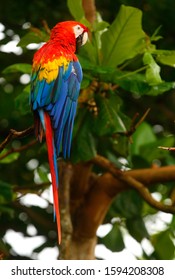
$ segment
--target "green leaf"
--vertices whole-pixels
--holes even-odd
[[[145,75],[138,73],[126,71],[119,71],[118,69],[110,75],[111,81],[112,82],[119,85],[119,86],[128,91],[138,95],[144,95],[148,93],[150,91],[151,87],[146,81]]]
[[[112,82],[117,84],[121,87],[129,92],[131,92],[140,96],[144,95],[148,95],[155,96],[162,94],[169,91],[170,90],[175,88],[175,82],[162,82],[158,84],[152,86],[147,83],[146,79],[145,74],[142,74],[134,72],[123,72],[116,70],[116,71],[109,75],[107,79],[108,82]]]
[[[74,129],[73,134],[73,146],[71,154],[71,159],[75,162],[81,161],[86,161],[92,159],[96,154],[96,142],[94,137],[92,133],[93,120],[91,114],[84,107],[83,109],[79,109],[75,121]]]
[[[125,61],[134,57],[141,52],[142,52],[145,46],[145,40],[146,36],[142,29],[141,22],[142,16],[142,12],[138,9],[131,7],[127,7],[122,5],[118,14],[116,18],[112,24],[107,31],[103,33],[102,38],[102,65],[110,65],[111,67],[115,67],[121,64]]]
[[[136,132],[133,135],[133,144],[131,146],[131,153],[135,155],[139,155],[141,152],[140,150],[142,146],[148,144],[152,143],[156,141],[156,137],[153,131],[151,126],[145,122],[144,122],[137,128]]]
[[[39,178],[40,178],[42,182],[49,182],[48,175],[48,173],[47,173],[45,168],[43,166],[39,166],[37,169],[37,174],[38,172]]]
[[[84,56],[78,55],[79,60],[81,65],[83,69],[84,71],[84,69],[89,71],[93,71],[93,70],[96,66],[95,62],[92,58],[92,62],[89,58],[88,60],[85,54]],[[90,43],[86,43],[89,45],[90,49],[87,48],[85,51],[86,52],[87,50],[87,57],[89,52],[90,54],[92,50],[93,53],[93,50],[95,49],[91,50],[91,46],[93,49],[93,47]],[[84,46],[83,49],[84,51]]]
[[[171,230],[174,234],[175,237],[175,231],[174,233],[175,227],[175,215],[173,215],[172,220],[170,224],[170,228]]]
[[[105,21],[101,20],[103,21],[97,22],[95,22],[93,26],[93,30],[96,32],[99,31],[104,31],[108,26],[109,28],[109,23]]]
[[[91,63],[91,68],[93,69],[92,65],[97,66],[98,62],[98,58],[96,45],[95,47],[93,43],[93,42],[88,41],[80,50],[79,53],[82,58],[83,59],[87,61],[88,62],[89,60],[89,63],[87,63],[85,64],[84,65],[86,67],[86,64],[88,65],[87,66],[90,66]],[[82,67],[84,68],[83,66]]]
[[[31,66],[30,64],[20,63],[18,64],[14,64],[7,67],[3,70],[3,73],[6,74],[18,72],[24,73],[31,74]]]
[[[14,209],[13,209],[9,207],[4,205],[0,205],[0,213],[4,213],[8,214],[12,219],[14,216]]]
[[[146,79],[148,83],[148,84],[153,86],[158,84],[162,82],[162,80],[160,74],[160,68],[156,62],[155,61],[153,57],[149,52],[145,52],[145,53],[143,57],[143,61],[144,65],[148,65],[148,68],[146,70]]]
[[[168,93],[168,91],[175,88],[175,82],[161,82],[161,83],[151,87],[147,93],[145,94],[155,96],[165,93]]]
[[[175,255],[175,247],[173,242],[170,236],[170,232],[167,230],[163,232],[157,234],[152,237],[152,243],[155,249],[155,254],[156,252],[157,259],[162,260],[170,260],[174,259]]]
[[[9,184],[5,182],[1,181],[0,182],[0,202],[1,204],[7,202],[12,201],[13,199],[13,187]]]
[[[22,114],[20,115],[25,115],[29,113],[30,113],[31,109],[30,108],[29,101],[30,85],[27,85],[24,89],[15,99],[15,106],[17,110]]]
[[[124,192],[119,194],[115,200],[112,205],[116,212],[120,214],[128,219],[135,217],[137,217],[141,211],[143,203],[142,199],[141,199],[139,194],[135,191],[131,190],[131,191]]]
[[[98,109],[98,115],[95,120],[93,128],[95,133],[100,136],[106,135],[110,135],[119,132],[125,132],[126,130],[125,126],[122,120],[119,115],[119,110],[121,102],[120,98],[116,95],[112,95],[108,96],[110,97],[96,96],[96,100]]]
[[[96,51],[97,61],[97,63],[98,65],[101,58],[101,37],[102,33],[104,33],[109,25],[110,24],[104,21],[103,20],[100,14],[97,11],[96,15],[96,19],[93,23],[93,27],[91,41],[95,47]]]
[[[135,218],[127,219],[126,221],[126,225],[129,232],[138,242],[141,242],[143,238],[149,238],[149,235],[147,230],[145,226],[145,224],[142,218],[143,217],[133,217]]]
[[[9,256],[9,253],[8,248],[2,239],[0,239],[0,251],[2,255],[2,252],[5,256]]]
[[[166,158],[167,154],[168,153],[164,150],[157,148],[160,146],[165,146],[170,147],[174,145],[174,137],[172,136],[161,137],[157,138],[151,126],[145,122],[143,122],[137,129],[135,133],[133,135],[133,142],[131,146],[131,150],[130,151],[132,156],[135,155],[141,156],[142,160],[144,158],[147,162],[151,163],[155,159],[159,159]]]
[[[153,53],[157,54],[156,59],[159,62],[165,65],[172,66],[170,67],[175,67],[175,51],[158,50],[157,50]]]
[[[99,238],[102,243],[110,250],[113,252],[117,252],[121,251],[125,248],[125,244],[124,243],[122,234],[120,229],[117,223],[114,223],[112,228],[110,232],[104,237],[103,238]]]
[[[111,151],[113,154],[116,153],[118,153],[116,154],[124,157],[127,158],[128,155],[129,145],[127,137],[122,137],[124,136],[119,134],[118,133],[117,138],[111,138],[112,143],[111,144]],[[120,162],[120,166],[121,168],[121,164]]]
[[[157,41],[163,38],[162,36],[158,35],[160,30],[162,27],[162,25],[160,25],[155,31],[151,37],[150,40],[153,41]]]
[[[160,138],[155,141],[151,143],[145,144],[147,145],[140,146],[140,152],[141,156],[145,158],[145,160],[147,160],[151,164],[153,160],[158,159],[166,158],[167,154],[167,151],[158,148],[159,146],[163,146],[170,147],[174,146],[174,136],[170,136],[166,137]]]
[[[12,153],[8,155],[4,158],[0,160],[0,163],[3,164],[8,164],[12,162],[17,160],[20,155],[21,154],[17,152],[13,152],[15,153]],[[1,154],[1,156],[2,156],[8,152],[7,148],[6,150],[5,148]]]
[[[82,4],[82,0],[67,0],[67,5],[69,9],[70,13],[71,13],[75,20],[80,21],[84,16],[85,18],[84,13],[84,12]]]

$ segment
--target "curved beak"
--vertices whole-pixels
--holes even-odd
[[[76,38],[76,51],[83,45],[87,42],[88,38],[88,32],[85,30],[83,33]]]

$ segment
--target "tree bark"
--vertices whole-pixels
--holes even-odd
[[[95,0],[82,0],[82,4],[85,12],[85,16],[86,18],[91,24],[95,21],[96,17],[96,13]]]

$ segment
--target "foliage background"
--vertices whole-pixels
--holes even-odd
[[[170,166],[175,164],[174,154],[157,149],[158,146],[174,146],[174,109],[175,105],[174,90],[175,71],[172,66],[175,65],[175,53],[157,50],[174,50],[174,14],[175,4],[173,0],[165,1],[140,1],[121,1],[96,1],[96,7],[105,22],[101,23],[96,22],[92,29],[92,41],[94,45],[85,47],[80,53],[80,58],[84,71],[84,78],[79,110],[75,126],[71,161],[75,163],[81,160],[86,162],[99,154],[113,162],[120,169],[137,169],[164,166]],[[0,250],[5,259],[33,258],[44,248],[55,246],[56,240],[55,225],[52,221],[51,206],[48,202],[46,209],[35,206],[28,207],[24,205],[19,198],[27,193],[35,193],[40,194],[49,185],[47,156],[45,146],[36,144],[23,151],[18,152],[21,146],[27,144],[34,139],[30,136],[22,139],[14,139],[3,153],[14,148],[17,152],[3,158],[0,163],[0,231],[1,237]],[[0,86],[0,142],[5,139],[11,128],[20,131],[25,129],[31,125],[33,121],[28,102],[28,95],[29,87],[26,83],[23,74],[30,73],[30,66],[35,50],[25,49],[26,43],[44,41],[48,35],[43,28],[43,18],[51,29],[56,22],[71,19],[72,15],[65,1],[23,1],[19,0],[15,1],[6,0],[0,10],[1,21],[5,28],[0,48],[1,71]],[[174,259],[174,233],[175,221],[173,217],[163,230],[151,233],[147,227],[148,221],[154,220],[158,211],[149,206],[134,190],[120,193],[114,200],[107,214],[104,223],[112,224],[112,229],[106,237],[97,240],[114,252],[121,251],[125,248],[122,229],[126,229],[129,234],[140,243],[146,238],[153,247],[153,251],[149,255],[143,250],[142,259]],[[147,49],[135,56],[131,55],[129,62],[124,60],[118,64],[113,58],[109,63],[107,59],[100,62],[98,38],[107,26],[106,21],[110,24],[115,20],[122,4],[137,7],[143,11],[143,29],[148,37]],[[36,228],[36,235],[41,235],[45,237],[43,245],[35,250],[35,254],[28,257],[18,255],[11,246],[3,238],[9,228],[30,237],[27,228],[31,224]],[[157,193],[163,202],[168,198],[174,199],[174,182],[170,181],[166,183],[161,182],[151,186],[151,192]],[[124,136],[131,128],[133,119],[137,112],[142,117],[148,108],[152,109],[132,136],[132,145],[129,138]],[[12,41],[18,42],[19,38],[23,38],[20,42],[22,49],[19,54],[3,52],[3,46]],[[33,27],[43,29],[41,34],[29,35],[26,29],[26,22],[31,23]],[[101,174],[102,168],[96,165],[92,171],[96,174]],[[107,51],[107,40],[103,37],[104,55]],[[20,63],[26,63],[10,68],[6,67]],[[159,26],[162,26],[156,35],[155,31]],[[154,42],[149,40],[154,33]],[[119,55],[117,48],[115,58]],[[121,79],[122,74],[127,76]],[[157,71],[157,66],[162,68]]]

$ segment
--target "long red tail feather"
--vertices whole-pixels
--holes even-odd
[[[48,156],[50,169],[52,182],[53,193],[54,209],[56,216],[57,227],[58,235],[58,242],[60,245],[61,241],[61,226],[60,217],[59,202],[58,183],[58,172],[56,164],[56,156],[53,138],[53,134],[52,129],[50,117],[45,111],[44,113],[45,131],[46,136],[46,140],[48,152]]]

